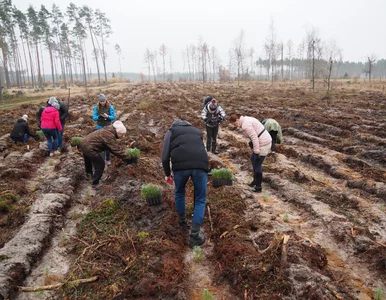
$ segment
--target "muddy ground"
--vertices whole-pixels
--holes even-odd
[[[281,84],[251,83],[240,86],[228,84],[172,84],[129,84],[124,89],[103,91],[115,107],[117,116],[129,129],[121,143],[123,147],[138,147],[142,152],[137,166],[127,166],[114,156],[102,179],[104,187],[99,193],[92,192],[85,176],[81,153],[70,146],[70,137],[87,135],[95,126],[91,118],[92,108],[96,101],[96,92],[71,98],[70,119],[65,128],[66,147],[60,156],[48,157],[44,142],[30,141],[24,146],[13,146],[8,136],[18,116],[29,114],[31,128],[36,129],[36,122],[33,118],[38,105],[26,104],[2,111],[0,125],[0,299],[268,299],[383,299],[386,288],[386,96],[370,88],[336,87],[330,99],[322,99],[321,94],[311,92],[305,83]],[[221,126],[218,143],[219,156],[210,154],[210,168],[226,166],[233,170],[235,177],[232,186],[215,188],[208,182],[207,211],[203,228],[209,241],[195,252],[186,245],[187,235],[179,229],[173,202],[173,187],[165,183],[160,159],[163,137],[174,119],[186,119],[204,132],[204,125],[200,118],[202,97],[209,94],[216,97],[229,116],[234,113],[253,116],[259,119],[274,118],[283,126],[284,142],[264,162],[263,193],[251,193],[247,185],[251,179],[250,150],[246,140],[227,118]],[[141,184],[159,183],[164,187],[162,204],[149,207],[140,194]],[[190,182],[187,191],[188,210],[192,211],[193,191]],[[22,287],[36,288],[31,292],[22,292]]]

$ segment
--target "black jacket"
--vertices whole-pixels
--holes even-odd
[[[166,176],[171,176],[170,163],[170,159],[172,163],[172,171],[178,171],[194,169],[199,169],[208,172],[208,156],[203,143],[203,133],[188,122],[183,120],[178,120],[173,122],[171,127],[164,137],[164,142],[162,152],[162,164]]]
[[[20,138],[24,136],[24,134],[28,134],[29,136],[36,137],[36,135],[30,132],[30,130],[27,122],[23,119],[19,119],[14,126],[14,127],[10,135],[12,137],[16,138]]]

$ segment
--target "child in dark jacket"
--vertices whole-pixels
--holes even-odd
[[[27,122],[28,118],[28,116],[27,115],[23,115],[20,119],[18,119],[10,135],[10,136],[12,140],[15,144],[23,144],[28,141],[29,137],[31,136],[37,139],[37,135],[33,134],[30,130]]]

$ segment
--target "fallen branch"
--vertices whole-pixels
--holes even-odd
[[[386,244],[384,244],[380,242],[374,242],[377,244],[386,248]]]
[[[286,235],[286,233],[283,237],[282,247],[281,256],[281,265],[284,266],[287,262],[287,253],[286,248],[289,238],[290,240],[290,235]]]
[[[213,225],[211,216],[210,209],[209,205],[206,207],[208,208],[208,212],[210,224],[211,230],[213,233]]]
[[[336,298],[340,300],[344,299],[344,297],[342,296],[331,287],[327,284],[329,283],[326,283],[326,287]]]
[[[240,225],[235,225],[231,230],[231,231],[226,231],[220,235],[220,239],[223,238],[232,231],[236,229],[240,227]]]
[[[93,277],[84,279],[78,279],[73,281],[54,284],[52,285],[43,286],[33,287],[22,287],[20,286],[18,287],[20,291],[25,292],[33,292],[45,290],[52,290],[57,289],[66,284],[75,285],[92,282],[97,280],[99,278],[96,276]]]

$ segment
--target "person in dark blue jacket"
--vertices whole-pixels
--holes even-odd
[[[203,222],[206,205],[206,198],[208,171],[208,156],[203,141],[203,133],[185,120],[175,120],[165,136],[162,151],[162,165],[166,176],[165,178],[169,183],[174,177],[175,187],[175,204],[179,217],[179,221],[180,225],[183,229],[187,229],[185,194],[186,185],[190,177],[193,181],[195,198],[193,203],[195,203],[193,217],[192,228],[190,234],[189,246],[193,247],[202,245],[205,241],[205,237],[200,231],[200,227]],[[171,160],[173,175],[171,173],[170,162]]]

